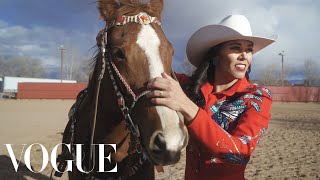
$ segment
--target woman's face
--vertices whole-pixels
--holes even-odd
[[[253,43],[249,41],[245,40],[232,40],[234,41],[229,41],[222,44],[218,57],[219,60],[216,65],[216,77],[219,77],[219,79],[224,81],[229,82],[235,79],[241,79],[246,76],[245,75],[248,68],[252,61]]]

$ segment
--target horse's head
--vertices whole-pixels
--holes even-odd
[[[188,138],[187,130],[182,120],[175,111],[163,106],[153,106],[148,99],[143,96],[134,102],[134,96],[140,97],[139,95],[146,93],[146,86],[149,80],[157,77],[161,77],[161,73],[164,72],[171,74],[171,67],[173,51],[173,47],[166,37],[160,25],[160,17],[163,6],[163,0],[151,0],[147,5],[133,0],[99,0],[99,8],[101,16],[107,23],[109,27],[107,31],[107,42],[106,46],[108,57],[119,72],[118,75],[116,72],[117,86],[125,98],[126,103],[129,107],[135,103],[130,114],[134,123],[138,126],[140,133],[140,140],[150,159],[155,163],[164,165],[175,163],[180,159],[181,150],[186,146]],[[112,86],[110,79],[105,77],[109,75],[106,73],[102,83]],[[99,57],[97,63],[99,66]]]

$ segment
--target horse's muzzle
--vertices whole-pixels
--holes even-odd
[[[180,159],[181,153],[181,149],[175,150],[170,150],[167,148],[167,144],[165,140],[164,135],[160,132],[156,135],[155,135],[152,141],[153,141],[153,145],[150,149],[150,154],[152,159],[156,164],[163,165],[168,165],[177,163]]]

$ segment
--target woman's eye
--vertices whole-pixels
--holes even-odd
[[[234,46],[236,47],[232,47],[229,49],[234,50],[240,50],[240,47]]]
[[[253,48],[249,48],[248,47],[247,52],[253,52]]]

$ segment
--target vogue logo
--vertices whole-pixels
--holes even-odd
[[[24,155],[24,162],[27,168],[31,171],[37,173],[42,172],[46,167],[49,161],[49,156],[48,152],[44,146],[39,143],[35,143],[30,145],[26,148]],[[106,157],[104,152],[105,146],[111,146],[114,150],[116,153],[116,144],[93,144],[91,145],[95,147],[98,146],[99,157],[98,162],[99,165],[98,172],[113,172],[117,172],[117,163],[115,166],[112,170],[106,171],[105,170],[104,165],[105,159],[107,159],[111,164],[111,153]],[[50,161],[53,168],[58,172],[63,173],[68,171],[72,171],[73,160],[66,160],[67,162],[67,167],[65,171],[63,172],[59,171],[57,167],[56,156],[57,158],[57,150],[60,145],[65,145],[68,149],[70,153],[71,151],[71,145],[69,144],[59,143],[61,144],[58,144],[52,149],[50,157]],[[38,172],[33,170],[31,166],[30,155],[31,157],[31,151],[34,146],[39,146],[41,147],[42,155],[42,166],[40,170]],[[87,171],[83,170],[82,163],[82,148],[83,144],[75,144],[76,158],[76,163],[75,163],[78,170],[83,173],[90,173],[94,168],[89,171]],[[27,144],[22,144],[23,147],[21,153],[20,152],[20,157],[18,162],[16,161],[16,157],[14,153],[12,148],[12,144],[4,144],[6,147],[12,162],[14,168],[17,173],[18,169],[24,149],[26,145]]]

